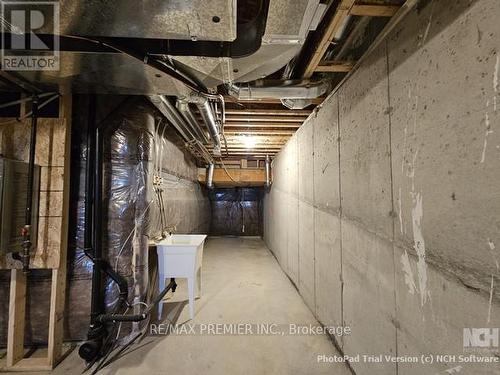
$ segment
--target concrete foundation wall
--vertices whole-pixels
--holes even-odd
[[[500,32],[497,16],[500,12],[500,4],[497,0],[457,1],[434,0],[421,2],[389,36],[321,107],[315,111],[273,162],[274,185],[266,195],[264,209],[264,236],[266,242],[309,306],[323,325],[350,326],[353,334],[335,338],[346,355],[369,354],[417,355],[424,354],[468,354],[463,345],[463,328],[500,327],[500,109],[499,80]],[[450,363],[419,364],[361,363],[351,363],[356,374],[445,374],[453,369],[472,374],[500,374],[500,366]],[[498,347],[489,352],[499,356]]]

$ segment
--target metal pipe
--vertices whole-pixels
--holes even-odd
[[[207,170],[207,174],[206,183],[207,188],[212,189],[213,187],[213,179],[214,167],[214,163],[210,163],[208,166]]]
[[[150,313],[153,308],[161,301],[169,290],[175,291],[177,285],[173,277],[170,282],[166,287],[153,301],[146,309],[143,313],[139,314],[132,315],[114,314],[104,314],[99,316],[99,322],[103,323],[108,322],[116,322],[120,321],[129,322],[138,322],[146,319]]]
[[[32,111],[31,118],[32,116],[29,154],[28,177],[25,216],[25,224],[22,230],[22,234],[23,240],[22,245],[23,251],[21,255],[21,258],[23,266],[23,272],[25,273],[29,272],[30,252],[32,246],[31,237],[31,230],[33,202],[33,191],[35,167],[35,159],[36,143],[37,129],[38,107],[38,97],[33,95],[32,104]]]
[[[265,164],[266,180],[266,184],[265,182],[266,187],[270,187],[271,186],[271,182],[270,160],[269,155],[266,155]]]
[[[0,105],[0,109],[3,108],[5,108],[13,105],[20,104],[24,102],[32,100],[33,97],[27,97],[20,99],[6,103]],[[43,93],[38,95],[38,98],[40,98],[52,95],[59,95],[55,93]]]
[[[95,131],[94,174],[94,183],[93,187],[94,193],[94,202],[93,221],[92,219],[94,236],[93,241],[93,259],[94,263],[93,267],[92,284],[91,317],[91,327],[97,323],[97,319],[103,310],[102,285],[101,287],[102,277],[103,262],[102,255],[102,237],[103,233],[102,226],[102,216],[103,210],[102,195],[103,173],[103,130],[98,126]]]
[[[167,119],[177,130],[186,142],[188,142],[196,138],[192,131],[190,131],[186,123],[177,110],[170,102],[167,98],[159,95],[150,95],[148,97],[151,102]]]
[[[85,192],[84,211],[85,217],[84,240],[84,247],[85,251],[89,250],[93,250],[93,238],[92,223],[93,215],[92,211],[93,205],[93,176],[92,172],[95,164],[94,158],[95,142],[94,131],[95,133],[95,124],[96,112],[95,108],[96,104],[96,100],[95,96],[90,96],[89,100],[89,104],[87,124],[87,141],[85,176]]]
[[[230,85],[229,88],[229,93],[240,101],[245,100],[266,99],[270,98],[283,99],[311,99],[320,97],[328,91],[330,87],[330,83],[326,81],[322,81],[317,83],[309,83],[305,84],[300,82],[290,81],[286,81],[281,85],[244,86]]]
[[[200,114],[208,129],[211,137],[214,144],[214,155],[220,156],[221,144],[220,134],[212,106],[207,98],[203,96],[197,96],[193,95],[190,100],[196,105],[200,113]]]
[[[40,109],[44,107],[54,100],[59,97],[59,94],[55,94],[55,95],[38,105],[38,111],[39,113]],[[32,115],[32,111],[31,111],[16,119],[19,121],[20,121]]]
[[[199,140],[203,142],[203,143],[207,143],[208,141],[207,135],[205,133],[201,128],[197,120],[192,112],[189,107],[189,103],[183,100],[178,99],[176,103],[176,107],[186,122],[196,134]]]

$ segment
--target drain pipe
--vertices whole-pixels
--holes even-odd
[[[212,189],[213,189],[213,178],[214,168],[214,164],[213,162],[208,165],[207,171],[206,184],[207,188]]]
[[[180,113],[184,119],[197,136],[199,140],[203,143],[208,143],[208,139],[206,133],[201,129],[197,120],[192,112],[189,107],[189,103],[187,101],[178,99],[176,105],[177,109]]]
[[[23,266],[23,272],[25,273],[29,272],[30,252],[32,245],[31,239],[32,231],[31,225],[32,221],[34,175],[35,171],[35,159],[36,143],[37,129],[38,107],[38,97],[33,95],[31,117],[32,118],[31,127],[28,174],[27,192],[26,201],[25,220],[25,224],[21,231],[23,239],[22,244],[22,253],[20,256]]]
[[[204,96],[194,94],[189,97],[189,102],[194,103],[197,107],[200,113],[202,118],[208,129],[213,142],[214,146],[213,152],[215,156],[221,156],[221,142],[219,129],[215,117],[215,113],[213,108],[208,98]]]
[[[269,155],[266,155],[265,164],[266,180],[265,184],[266,188],[269,188],[271,185],[271,168]]]
[[[324,95],[330,88],[330,83],[326,81],[314,82],[316,83],[293,80],[286,80],[284,81],[270,81],[256,82],[259,84],[254,86],[246,85],[242,85],[238,86],[234,84],[229,85],[229,93],[240,101],[259,99],[275,98],[276,99],[313,99]]]
[[[99,319],[104,313],[102,285],[103,272],[115,282],[119,289],[119,302],[126,302],[128,295],[128,284],[126,279],[115,271],[107,261],[102,258],[102,184],[103,176],[103,134],[102,123],[96,126],[96,102],[95,97],[91,97],[89,105],[89,113],[87,127],[87,148],[85,178],[85,211],[84,250],[85,255],[90,258],[93,264],[92,274],[91,319],[86,342],[79,346],[79,356],[89,363],[100,357],[104,339],[108,333],[106,328]]]

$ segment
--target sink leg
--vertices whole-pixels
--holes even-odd
[[[193,319],[194,317],[194,310],[195,284],[194,286],[195,282],[194,277],[190,277],[189,279],[188,277],[188,286],[189,302],[189,306],[190,318]]]
[[[163,274],[159,273],[159,280],[158,278],[159,284],[159,293],[160,293],[164,290],[165,286],[165,278]],[[163,300],[160,300],[158,304],[158,319],[161,320],[162,314],[163,304]]]
[[[202,276],[201,267],[200,267],[197,272],[197,284],[198,292],[197,290],[198,298],[201,298],[202,290]]]

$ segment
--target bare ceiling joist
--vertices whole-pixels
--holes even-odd
[[[349,16],[390,17],[394,16],[401,7],[400,5],[386,4],[355,4],[356,0],[341,0],[329,22],[314,51],[313,55],[309,61],[304,71],[303,78],[310,78],[316,72],[335,72],[334,68],[326,67],[321,62],[322,59],[338,32],[344,28]]]
[[[247,116],[287,116],[285,117],[292,116],[301,116],[308,117],[312,111],[308,110],[283,110],[261,109],[241,110],[233,109],[226,109],[226,115]]]
[[[272,98],[252,99],[246,100],[239,100],[234,97],[230,96],[224,96],[225,101],[229,103],[237,103],[246,104],[244,103],[253,104],[282,104],[281,100],[280,99]],[[318,105],[322,103],[324,101],[325,97],[320,97],[318,98],[310,99],[312,105]]]
[[[373,5],[355,4],[352,8],[350,14],[357,16],[382,17],[391,17],[395,15],[400,8],[400,5]]]
[[[291,136],[296,132],[293,130],[284,130],[278,129],[272,130],[250,129],[243,129],[241,130],[225,130],[225,135],[236,135],[234,136],[243,135],[252,135],[257,136],[261,135],[266,136]]]
[[[335,35],[344,24],[349,13],[355,2],[355,0],[342,0],[338,6],[325,31],[315,51],[304,72],[303,78],[309,78],[312,76],[323,57]]]
[[[278,128],[282,129],[285,128],[294,129],[298,129],[301,125],[301,123],[257,123],[237,122],[232,123],[226,123],[224,127],[225,130],[229,130],[235,128],[261,128],[264,130],[269,130],[274,128]]]
[[[308,116],[301,116],[303,117],[297,116],[244,116],[226,115],[226,124],[230,124],[232,122],[278,122],[295,122],[302,123]]]
[[[354,64],[353,62],[331,61],[322,61],[316,68],[315,72],[344,72],[346,73],[352,70]]]

